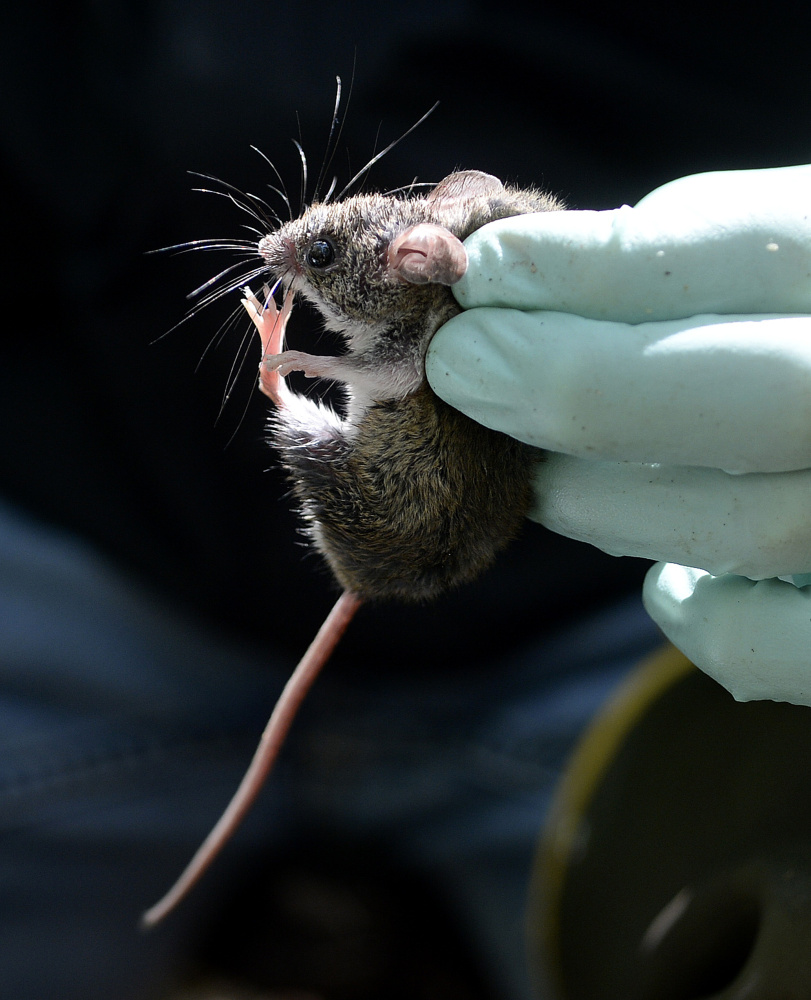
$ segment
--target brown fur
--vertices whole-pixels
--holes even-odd
[[[302,476],[301,464],[291,451],[284,454],[306,517],[321,526],[316,540],[341,586],[363,598],[415,601],[432,598],[452,586],[472,579],[491,564],[497,552],[516,535],[530,504],[530,473],[539,453],[505,436],[479,426],[440,400],[426,385],[405,399],[376,405],[369,410],[352,448],[342,448],[330,464]],[[315,477],[322,480],[313,490]]]
[[[461,240],[487,222],[517,214],[561,208],[555,200],[538,192],[505,188],[495,177],[470,171],[449,176],[426,196],[403,198],[361,194],[334,205],[317,205],[263,240],[262,251],[272,272],[317,305],[329,326],[345,334],[349,351],[335,363],[335,378],[346,383],[350,391],[362,385],[369,400],[339,427],[321,417],[313,404],[306,420],[282,407],[272,421],[272,443],[280,450],[315,546],[321,551],[342,587],[365,599],[425,600],[478,575],[515,535],[529,507],[531,472],[541,453],[479,425],[443,403],[430,389],[424,375],[424,357],[435,329],[460,310],[449,288],[438,284],[410,284],[391,275],[385,253],[393,240],[409,227],[424,222],[436,223]],[[335,249],[335,262],[323,270],[308,265],[308,250],[317,240],[328,240]],[[391,381],[398,372],[409,389],[406,393]]]

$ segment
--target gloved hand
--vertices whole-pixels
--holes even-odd
[[[534,517],[550,528],[608,551],[665,561],[650,570],[643,590],[647,609],[672,641],[741,700],[769,698],[811,705],[811,585],[811,508],[811,166],[690,176],[659,188],[635,207],[606,212],[564,212],[520,217],[489,224],[466,241],[470,267],[453,291],[466,310],[441,328],[432,341],[427,360],[428,379],[437,393],[476,420],[550,452],[537,477]]]

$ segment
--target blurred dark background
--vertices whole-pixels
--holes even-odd
[[[297,208],[301,168],[291,138],[301,140],[314,178],[323,162],[338,74],[344,82],[343,130],[331,169],[344,183],[378,149],[405,131],[437,100],[437,111],[372,169],[364,185],[383,189],[470,166],[557,192],[574,208],[608,208],[632,202],[662,182],[692,171],[801,163],[809,158],[809,89],[804,50],[809,11],[775,4],[767,12],[684,3],[647,9],[589,4],[449,3],[297,5],[255,0],[237,3],[164,2],[35,4],[4,13],[2,36],[2,162],[6,228],[6,330],[2,365],[0,491],[34,513],[91,539],[113,559],[179,604],[232,632],[264,640],[274,615],[286,624],[271,640],[297,655],[334,599],[326,574],[303,551],[272,455],[261,441],[266,402],[254,389],[258,345],[244,347],[247,319],[216,336],[238,302],[235,294],[170,332],[187,309],[186,294],[234,259],[226,255],[148,255],[150,250],[192,239],[244,235],[245,216],[224,199],[192,192],[197,170],[274,200],[266,185],[278,183],[251,143],[274,161]],[[643,566],[599,554],[530,526],[491,576],[429,608],[367,610],[341,650],[340,662],[380,661],[445,668],[492,652],[547,621],[560,622],[637,585]],[[431,641],[415,648],[407,637],[430,622]],[[223,396],[235,362],[243,368],[224,406]]]
[[[540,185],[561,195],[571,208],[604,209],[634,202],[657,185],[690,172],[803,163],[811,159],[811,98],[806,56],[811,10],[807,5],[638,4],[474,2],[279,4],[268,0],[33,3],[4,10],[0,27],[0,138],[5,256],[2,268],[6,314],[0,370],[0,498],[91,543],[170,606],[233,639],[296,661],[334,600],[334,588],[320,564],[303,549],[285,487],[262,436],[267,402],[255,389],[258,348],[244,315],[228,326],[239,297],[231,294],[182,324],[189,292],[235,259],[227,254],[152,254],[152,250],[189,240],[244,236],[247,218],[226,199],[193,192],[199,171],[281,204],[267,188],[278,181],[252,143],[274,162],[297,209],[302,169],[292,139],[302,142],[313,179],[322,168],[339,74],[343,81],[342,130],[330,171],[344,184],[375,152],[409,129],[437,100],[438,109],[370,171],[364,187],[386,189],[418,180],[435,182],[456,168],[480,168],[515,183]],[[635,560],[615,559],[528,524],[522,538],[481,581],[427,607],[367,607],[345,637],[330,671],[485,671],[531,635],[549,633],[638,588],[646,566]],[[383,912],[406,892],[395,873],[368,886],[354,869],[340,875],[338,893],[371,891],[370,913]],[[423,921],[404,942],[422,955],[448,927]],[[291,326],[292,335],[323,344],[302,313]],[[363,954],[382,951],[375,936]],[[435,995],[456,996],[446,982]],[[284,930],[291,911],[279,904]]]

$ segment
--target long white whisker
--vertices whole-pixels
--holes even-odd
[[[194,188],[198,192],[217,195],[228,198],[237,207],[251,216],[264,225],[270,225],[271,220],[279,221],[277,215],[263,199],[250,194],[223,180],[214,176],[194,171],[189,171],[190,175],[209,181],[220,186],[222,190],[215,188]],[[265,213],[269,213],[269,218]]]
[[[338,196],[339,201],[354,184],[370,170],[373,165],[377,162],[417,128],[429,117],[438,106],[438,100],[426,113],[405,132],[373,157],[345,186]]]
[[[261,230],[247,224],[242,227],[260,239],[261,239],[268,235],[267,230]],[[255,251],[256,247],[255,242],[251,244]]]
[[[305,154],[301,144],[296,140],[292,140],[299,154],[302,165],[301,202],[301,210],[303,211],[306,205],[306,196],[308,176],[307,162]]]
[[[239,193],[244,200],[240,200],[233,192],[198,187],[191,190],[200,193],[209,194],[225,198],[236,207],[269,228],[275,223],[281,224],[281,220],[277,214],[268,204],[258,197],[244,192]]]
[[[343,117],[339,119],[339,113],[342,90],[342,81],[340,76],[336,76],[336,97],[330,130],[321,169],[316,184],[313,196],[314,201],[318,201],[318,193],[322,182],[330,168],[339,144],[351,100],[355,74],[355,61],[353,60],[352,74]],[[337,184],[337,176],[332,182],[328,191],[323,199],[324,203],[328,202]]]
[[[244,261],[239,261],[225,268],[217,274],[206,281],[187,295],[188,300],[196,298],[236,270],[244,266]],[[256,267],[250,271],[247,277],[242,276],[237,280],[233,282],[229,282],[228,290],[240,287],[240,284],[266,271],[266,265],[262,264],[261,266]],[[220,289],[218,294],[222,293],[224,289]]]
[[[248,253],[257,251],[255,241],[237,240],[230,238],[209,238],[189,241],[147,251],[146,254],[154,254],[175,251],[179,254],[192,251],[207,250],[221,250],[236,251]]]
[[[340,76],[336,76],[336,96],[331,123],[321,168],[319,172],[313,192],[313,201],[317,202],[319,198],[318,192],[325,173],[328,169],[332,159],[332,144],[336,126],[338,122],[338,115],[341,97],[342,84]]]
[[[338,178],[334,175],[330,186],[323,199],[323,203],[327,204],[334,193],[337,186]]]
[[[269,189],[281,197],[288,210],[289,217],[292,221],[293,215],[292,208],[283,179],[280,173],[273,162],[255,145],[250,147],[265,161],[274,173],[280,184],[280,189],[268,184]]]
[[[393,195],[404,192],[413,192],[415,188],[432,188],[436,186],[435,182],[419,182],[415,179],[409,184],[385,191],[384,194],[387,196]]]

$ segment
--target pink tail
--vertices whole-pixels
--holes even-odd
[[[307,693],[336,646],[361,603],[360,599],[350,592],[344,592],[339,598],[285,686],[275,706],[250,764],[235,794],[222,815],[179,878],[163,898],[142,915],[141,926],[150,929],[163,919],[188,893],[207,869],[244,818],[256,798],[271,770],[298,710]]]

